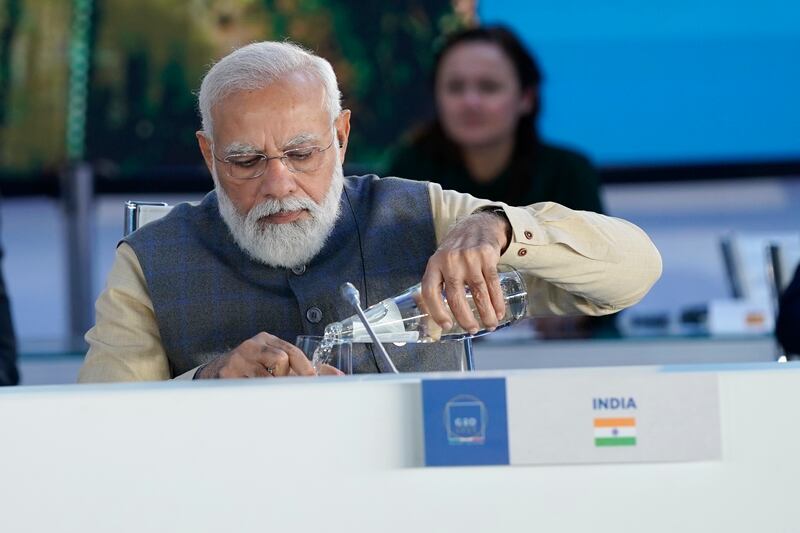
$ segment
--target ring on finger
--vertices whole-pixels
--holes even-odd
[[[273,377],[275,377],[275,374],[276,366],[268,366],[270,367],[266,367],[266,371]]]

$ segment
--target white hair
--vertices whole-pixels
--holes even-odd
[[[292,73],[298,72],[310,75],[318,79],[322,85],[325,93],[324,106],[329,113],[332,121],[341,114],[341,95],[333,68],[328,61],[312,53],[293,43],[265,41],[249,44],[234,51],[213,65],[203,79],[198,96],[198,103],[204,132],[209,135],[213,135],[212,108],[233,92],[262,89]]]

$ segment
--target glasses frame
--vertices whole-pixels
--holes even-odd
[[[297,174],[306,174],[314,172],[322,167],[322,163],[318,168],[307,170],[298,170],[291,167],[287,162],[292,152],[312,150],[316,153],[323,153],[330,149],[336,139],[336,131],[334,130],[330,143],[326,147],[318,146],[313,146],[289,149],[281,153],[281,155],[270,156],[264,152],[257,151],[226,156],[224,159],[217,156],[212,145],[212,154],[215,160],[225,164],[224,169],[226,175],[229,179],[245,182],[257,179],[265,173],[270,160],[278,159],[288,171]],[[240,157],[243,156],[252,156],[257,157],[261,160],[258,164],[262,165],[261,170],[249,177],[236,177],[231,174],[231,165],[235,163],[229,160],[233,157]]]

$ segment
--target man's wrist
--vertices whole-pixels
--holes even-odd
[[[199,367],[196,371],[193,377],[193,380],[204,379],[203,373],[206,368],[208,365],[208,363]]]
[[[218,364],[219,356],[213,358],[209,361],[199,367],[195,374],[193,379],[212,379],[218,376],[218,367],[217,369]]]
[[[476,212],[490,214],[503,223],[503,231],[499,234],[500,238],[500,250],[501,255],[505,252],[511,242],[513,234],[511,224],[503,208],[495,206],[489,206],[480,209]]]

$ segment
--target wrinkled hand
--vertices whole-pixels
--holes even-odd
[[[322,364],[319,368],[318,375],[323,376],[344,376],[345,373],[333,366],[328,364]]]
[[[313,367],[303,352],[297,347],[268,333],[262,332],[245,341],[231,351],[216,358],[200,369],[195,377],[201,379],[264,377],[281,377],[291,375],[316,375]]]
[[[479,325],[469,306],[464,289],[465,285],[469,287],[481,320],[486,327],[492,330],[498,325],[498,320],[505,314],[505,305],[497,271],[497,264],[509,241],[510,225],[504,217],[490,212],[480,212],[469,216],[457,224],[444,238],[435,254],[429,260],[421,284],[422,296],[432,319],[446,331],[453,327],[451,315],[446,310],[441,294],[444,290],[452,315],[461,327],[473,334],[479,330]]]

